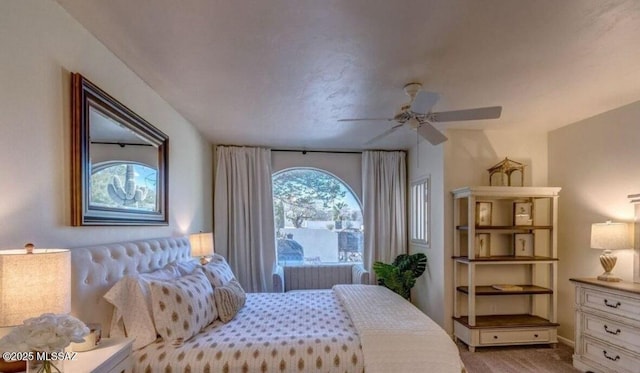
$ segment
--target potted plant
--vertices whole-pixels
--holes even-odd
[[[383,263],[378,261],[373,264],[373,268],[378,280],[378,284],[386,287],[407,299],[410,299],[410,290],[416,284],[416,279],[422,275],[426,268],[427,258],[425,254],[420,253],[410,255],[406,254],[402,254],[396,257],[392,264]]]

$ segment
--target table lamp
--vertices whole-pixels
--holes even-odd
[[[629,232],[629,225],[626,223],[616,223],[608,221],[605,223],[596,223],[592,224],[591,233],[591,248],[605,250],[600,256],[601,264],[605,272],[596,278],[603,281],[616,282],[622,280],[618,277],[613,275],[612,271],[618,258],[612,252],[612,250],[628,249],[632,248]]]
[[[190,234],[189,238],[191,249],[191,257],[200,257],[200,263],[204,266],[207,262],[206,256],[210,256],[214,254],[214,249],[213,234],[209,232],[210,233],[204,233],[200,232],[202,233]]]
[[[44,313],[54,313],[58,314],[70,312],[71,266],[70,250],[56,249],[35,249],[32,244],[27,244],[23,250],[0,250],[0,329],[13,327],[22,324],[25,319],[39,316]],[[0,358],[0,372],[12,371],[2,364],[8,364]],[[14,366],[22,364],[24,370],[24,362],[8,363]]]

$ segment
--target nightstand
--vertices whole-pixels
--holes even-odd
[[[72,373],[123,373],[130,372],[132,368],[132,364],[131,357],[133,340],[124,338],[103,338],[98,347],[92,350],[83,352],[78,352],[74,360],[65,362],[65,371]]]

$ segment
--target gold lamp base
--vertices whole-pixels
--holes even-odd
[[[609,273],[605,272],[597,277],[598,280],[602,281],[613,282],[617,282],[621,281],[621,279],[611,273]]]
[[[611,250],[605,250],[600,256],[600,262],[602,266],[605,271],[604,273],[597,277],[598,280],[610,282],[618,282],[622,280],[613,274],[612,271],[617,261],[617,257],[613,254],[612,254]]]

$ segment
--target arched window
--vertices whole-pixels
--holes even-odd
[[[157,211],[156,201],[157,191],[157,169],[141,163],[125,161],[111,161],[96,164],[92,168],[90,181],[91,185],[90,205],[96,207],[114,208],[132,210]]]
[[[294,263],[317,263],[362,262],[363,242],[363,222],[361,205],[353,191],[340,179],[328,172],[312,168],[290,168],[273,174],[273,192],[278,258],[279,264]]]

